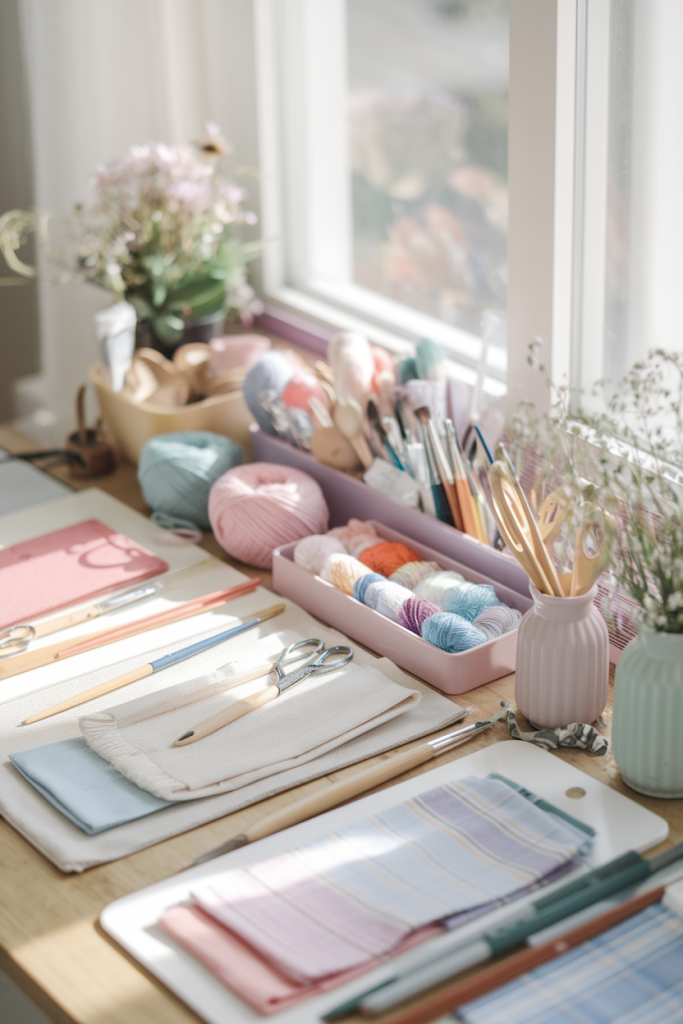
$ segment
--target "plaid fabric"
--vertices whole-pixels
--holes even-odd
[[[305,846],[217,878],[191,892],[199,905],[293,978],[306,983],[386,955],[411,932],[423,926],[490,903],[535,884],[587,849],[591,839],[565,821],[542,811],[501,781],[470,777],[430,791]]]
[[[460,1009],[455,1018],[469,1024],[680,1024],[683,1020],[683,919],[657,904],[573,950]]]

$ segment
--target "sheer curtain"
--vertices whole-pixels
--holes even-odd
[[[252,5],[250,0],[22,0],[22,34],[29,83],[36,208],[64,212],[87,197],[87,178],[96,165],[122,155],[132,143],[153,140],[180,142],[201,138],[206,120],[216,120],[234,144],[239,164],[257,165],[254,93]],[[18,384],[25,411],[33,405],[36,415],[21,424],[41,440],[60,441],[72,422],[74,396],[78,385],[86,380],[87,368],[97,357],[92,314],[112,302],[110,294],[89,285],[44,285],[39,286],[41,373]]]

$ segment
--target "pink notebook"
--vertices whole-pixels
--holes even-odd
[[[167,563],[135,542],[94,519],[0,550],[0,628],[20,623],[30,623],[35,619],[59,609],[95,598],[110,591],[121,589],[169,570]]]

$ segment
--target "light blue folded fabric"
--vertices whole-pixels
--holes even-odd
[[[94,835],[130,821],[143,817],[174,804],[158,798],[135,785],[125,777],[113,766],[90,749],[82,737],[57,742],[11,754],[10,759],[17,771],[56,809],[87,834]]]

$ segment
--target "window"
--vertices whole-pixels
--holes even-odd
[[[474,382],[482,353],[482,325],[501,321],[486,315],[491,311],[505,314],[507,285],[507,187],[509,0],[272,0],[267,4],[271,37],[271,153],[274,159],[270,180],[280,180],[276,217],[265,202],[265,235],[276,220],[281,241],[267,255],[266,290],[302,310],[343,325],[362,320],[377,339],[399,350],[424,335],[440,341],[452,355],[462,376]],[[486,348],[488,390],[501,395],[505,391],[506,353],[499,331],[491,331]]]
[[[585,99],[577,111],[580,132],[579,159],[584,151],[579,192],[579,262],[574,282],[577,312],[573,335],[572,383],[588,392],[598,379],[617,380],[652,347],[679,351],[683,346],[681,234],[683,230],[683,115],[679,100],[683,77],[679,46],[683,35],[683,4],[678,0],[608,0],[599,4],[588,4],[579,23],[579,45],[585,48]]]

